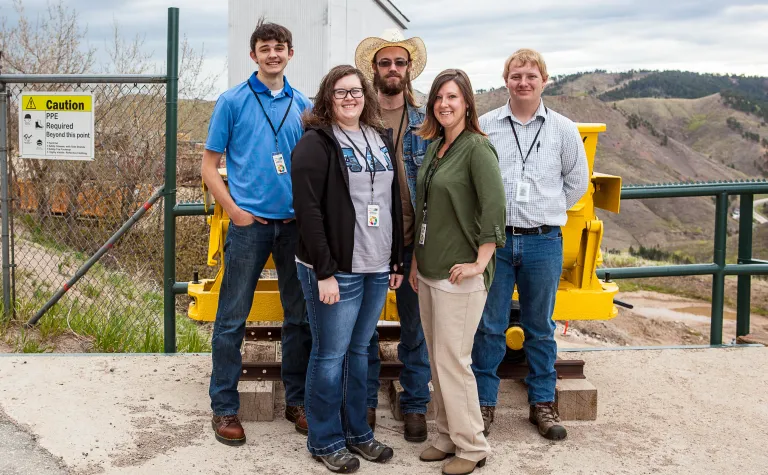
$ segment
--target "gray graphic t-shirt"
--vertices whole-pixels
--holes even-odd
[[[342,131],[337,125],[333,126],[334,133],[341,147],[349,174],[350,195],[355,209],[356,218],[352,267],[352,273],[365,273],[388,272],[391,254],[393,225],[391,205],[392,201],[391,188],[394,177],[393,164],[389,151],[375,130],[361,124],[362,131]],[[368,206],[372,204],[378,206],[377,220],[379,226],[369,226],[369,221],[372,217]],[[375,166],[375,174],[373,188],[373,200],[371,200],[371,176]],[[365,137],[373,150],[368,149]],[[360,152],[366,153],[366,158],[361,157]],[[352,144],[351,139],[357,148]]]

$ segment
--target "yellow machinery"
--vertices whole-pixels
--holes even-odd
[[[563,229],[564,262],[553,318],[557,320],[608,320],[618,315],[612,300],[618,290],[616,283],[599,281],[595,271],[602,261],[600,246],[603,234],[603,223],[595,216],[595,207],[618,213],[620,204],[621,178],[592,172],[599,133],[606,130],[605,124],[578,124],[582,137],[588,160],[591,184],[587,192],[575,206],[568,211],[568,223]],[[189,309],[189,317],[196,320],[211,321],[215,319],[223,270],[224,245],[229,219],[222,207],[216,202],[212,215],[207,218],[210,225],[210,235],[208,253],[208,266],[221,265],[215,278],[189,283],[187,292],[192,299]],[[259,279],[248,321],[282,321],[282,310],[277,285],[277,281],[275,277]],[[395,292],[390,291],[381,316],[381,320],[398,321]],[[508,343],[513,350],[522,346],[521,333],[509,332]],[[204,184],[206,210],[211,206],[211,198]],[[266,269],[275,269],[271,258],[267,264]],[[221,169],[222,176],[226,181],[226,171]]]

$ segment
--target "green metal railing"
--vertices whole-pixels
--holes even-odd
[[[178,60],[179,32],[179,9],[171,7],[168,11],[167,68],[166,105],[166,142],[164,216],[164,353],[176,353],[176,322],[174,285],[176,281],[176,226],[174,210],[176,203],[176,186],[177,125],[178,113]]]
[[[714,196],[716,201],[713,262],[706,264],[690,264],[643,267],[607,268],[598,269],[597,273],[600,278],[608,277],[614,279],[702,275],[712,275],[712,301],[710,339],[710,344],[717,345],[722,344],[725,275],[738,275],[737,294],[737,337],[750,334],[751,275],[768,275],[768,261],[752,259],[753,210],[754,194],[768,194],[768,181],[761,180],[673,183],[646,185],[630,185],[622,188],[621,200],[640,199]],[[728,197],[734,195],[740,196],[739,238],[737,264],[726,264],[726,252]]]

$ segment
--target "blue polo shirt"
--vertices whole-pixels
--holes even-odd
[[[299,91],[292,89],[285,76],[283,90],[273,97],[271,92],[257,77],[255,72],[248,80],[224,92],[217,101],[209,125],[206,149],[220,153],[226,152],[226,165],[230,195],[239,207],[257,216],[269,219],[286,219],[295,217],[292,201],[291,162],[291,153],[303,133],[301,114],[312,105],[308,98]],[[291,108],[277,137],[279,151],[283,156],[287,169],[286,173],[278,175],[272,154],[276,152],[275,137],[265,115],[266,112],[277,130],[290,104]],[[253,94],[259,94],[263,109]]]

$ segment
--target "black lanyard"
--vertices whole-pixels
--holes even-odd
[[[366,153],[363,153],[343,128],[339,126],[339,128],[355,149],[361,156],[366,165],[369,169],[369,173],[371,182],[371,203],[373,203],[374,197],[374,185],[376,173],[376,158],[374,157],[373,150],[370,145],[362,125],[361,123],[360,130],[366,143]],[[371,162],[369,163],[367,159],[367,152],[371,151]]]
[[[426,222],[427,215],[428,199],[432,183],[437,170],[442,162],[444,162],[449,152],[466,130],[465,128],[447,148],[444,153],[442,158],[437,159],[437,151],[435,157],[432,161],[425,177],[424,192],[423,221]]]
[[[294,99],[293,95],[290,96],[290,101],[285,113],[280,124],[276,130],[271,120],[264,107],[258,95],[251,85],[250,81],[248,81],[249,88],[250,88],[257,100],[267,120],[269,125],[273,132],[275,139],[275,143],[277,151],[279,152],[278,138],[278,134],[282,128],[289,113]]]
[[[522,158],[522,173],[524,176],[525,165],[527,160],[530,155],[542,129],[544,124],[543,120],[534,138],[526,155],[524,157],[521,147],[519,139],[513,122],[510,116],[507,117],[512,128],[518,149]],[[537,151],[538,154],[538,148]]]

